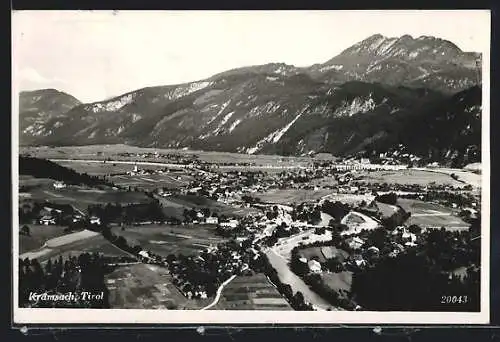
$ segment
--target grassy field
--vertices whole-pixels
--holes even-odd
[[[32,187],[51,186],[55,182],[53,179],[43,178],[36,178],[32,176],[26,175],[19,175],[18,182],[19,187],[25,186],[28,187]]]
[[[184,209],[187,208],[198,209],[207,208],[212,212],[216,212],[220,215],[243,217],[251,214],[255,214],[259,212],[256,208],[241,208],[230,206],[220,202],[197,195],[173,195],[175,196],[163,197],[158,197],[163,207],[163,212],[168,216],[176,216],[179,220],[183,218],[182,214]]]
[[[55,189],[51,186],[43,185],[44,184],[31,188],[20,196],[20,199],[28,199],[36,201],[43,201],[47,200],[54,203],[63,204],[70,204],[81,210],[86,210],[89,205],[94,204],[119,203],[125,205],[125,204],[140,203],[147,203],[152,200],[142,192],[130,192],[119,190],[114,190],[110,188],[104,190],[87,188],[76,186],[68,186],[67,188],[59,189]]]
[[[86,231],[82,231],[73,233],[57,237],[52,240],[46,241],[47,247],[45,247],[20,254],[20,259],[28,258],[32,259],[37,258],[41,263],[51,258],[58,258],[61,254],[64,258],[70,255],[76,256],[85,252],[91,253],[96,252],[111,256],[131,256],[129,254],[116,247],[98,233]],[[54,244],[50,243],[55,240]],[[61,241],[62,237],[65,241]]]
[[[58,161],[57,164],[61,165],[65,167],[70,168],[80,173],[86,173],[90,175],[106,175],[120,173],[125,173],[131,171],[133,171],[134,167],[133,165],[122,164],[118,163],[118,164],[110,162],[101,163],[73,162]],[[140,167],[143,168],[153,170],[161,169],[164,167],[158,166],[148,166],[146,167]]]
[[[108,179],[118,186],[127,187],[129,186],[134,187],[139,187],[149,189],[163,188],[174,189],[184,186],[187,186],[194,178],[186,172],[182,170],[177,171],[170,171],[162,174],[146,175],[121,175],[113,176]]]
[[[207,162],[220,163],[254,163],[257,165],[269,165],[288,166],[292,165],[296,166],[300,165],[304,166],[310,164],[313,160],[308,157],[287,157],[275,155],[253,155],[223,152],[215,152],[173,149],[160,149],[131,146],[119,144],[113,145],[98,145],[76,146],[67,146],[54,148],[46,147],[20,147],[20,153],[28,153],[38,158],[83,159],[103,159],[107,158],[124,160],[128,159],[141,160],[135,156],[131,158],[114,158],[120,153],[152,153],[157,152],[161,154],[175,154],[187,157],[197,156],[199,160]],[[168,162],[168,159],[159,158],[155,161],[162,162]]]
[[[392,216],[393,214],[397,212],[398,208],[396,206],[387,204],[381,202],[377,202],[376,204],[379,209],[380,214],[385,218]]]
[[[289,304],[277,290],[268,280],[264,274],[256,274],[251,276],[239,276],[232,280],[224,289],[221,297],[217,305],[212,309],[217,310],[292,310]]]
[[[454,180],[450,175],[442,173],[419,170],[405,169],[406,170],[390,171],[360,171],[355,175],[362,177],[358,180],[370,183],[380,183],[395,184],[408,185],[417,184],[423,186],[432,184],[439,185],[447,185],[457,187],[462,187],[466,185],[461,182]]]
[[[28,224],[30,231],[30,236],[23,235],[19,235],[19,253],[21,254],[29,251],[36,250],[42,247],[48,240],[62,236],[68,234],[63,230],[67,227],[61,226],[56,226],[36,225]],[[25,225],[20,225],[19,228],[20,228]]]
[[[293,204],[291,203],[299,204],[305,202],[315,202],[325,196],[331,193],[331,190],[323,190],[321,189],[316,191],[312,190],[294,189],[273,189],[263,193],[256,193],[252,195],[256,197],[267,203],[286,204]]]
[[[343,272],[335,273],[328,272],[330,273],[323,273],[321,276],[324,282],[332,289],[337,291],[341,290],[346,291],[350,291],[352,283],[352,272],[348,271]]]
[[[138,244],[144,249],[149,250],[154,253],[164,256],[171,254],[195,255],[211,245],[215,245],[225,240],[224,238],[215,235],[215,227],[208,225],[192,225],[172,226],[166,225],[162,226],[154,225],[146,225],[135,227],[126,227],[124,231],[119,227],[112,228],[112,231],[115,235],[122,236],[131,244]]]
[[[411,217],[406,221],[406,225],[417,224],[423,228],[430,227],[438,228],[441,227],[452,230],[457,230],[468,229],[469,225],[459,218],[453,210],[440,205],[433,203],[410,199],[403,199],[399,198],[397,203],[406,211],[411,213]]]
[[[111,308],[126,309],[182,309],[187,302],[187,298],[171,283],[171,277],[168,273],[167,269],[155,265],[141,264],[137,264],[118,268],[106,276],[106,284],[110,294],[109,299]]]

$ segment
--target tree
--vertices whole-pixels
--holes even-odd
[[[415,224],[413,224],[409,226],[408,231],[413,234],[417,235],[421,233],[422,229],[421,227]]]
[[[387,204],[394,205],[397,203],[397,197],[396,193],[392,192],[391,193],[380,195],[375,198],[376,201]]]
[[[25,225],[20,229],[20,233],[23,235],[30,236],[30,230],[29,226]]]

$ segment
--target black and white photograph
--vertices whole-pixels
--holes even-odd
[[[490,182],[489,111],[490,10],[253,11],[12,11],[13,112],[12,121],[14,320],[23,323],[439,323],[489,323],[489,186]]]

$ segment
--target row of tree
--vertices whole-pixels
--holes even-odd
[[[21,307],[66,307],[89,308],[109,308],[108,295],[108,290],[105,284],[104,275],[111,270],[105,261],[100,255],[96,254],[83,253],[78,256],[70,256],[65,260],[61,256],[53,261],[50,259],[42,266],[37,259],[19,259],[19,303]],[[50,295],[64,295],[70,292],[78,296],[67,300],[35,300],[34,294],[39,294],[46,293]],[[103,293],[102,298],[96,298],[90,299],[80,296],[84,292],[95,294]]]

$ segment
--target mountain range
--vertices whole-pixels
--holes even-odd
[[[449,41],[427,36],[391,38],[376,34],[348,48],[326,62],[305,68],[279,63],[245,67],[222,72],[207,79],[183,84],[143,88],[108,100],[92,103],[81,103],[72,96],[52,89],[20,93],[20,145],[74,145],[123,143],[137,146],[203,149],[254,154],[267,153],[302,155],[314,152],[326,152],[341,156],[355,155],[372,156],[399,148],[430,161],[438,161],[456,165],[480,160],[481,122],[481,94],[480,53],[465,52]]]

